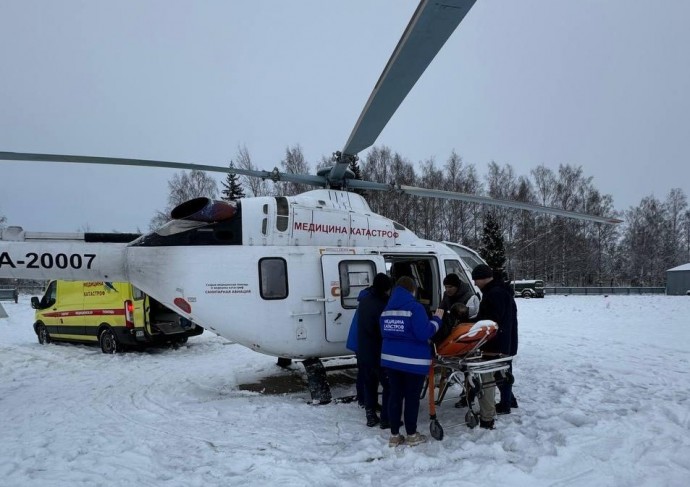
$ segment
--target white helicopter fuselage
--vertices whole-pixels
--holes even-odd
[[[158,231],[126,244],[22,238],[15,232],[14,241],[0,240],[0,277],[87,280],[128,281],[175,311],[207,329],[258,352],[286,358],[330,357],[350,354],[345,345],[359,292],[372,284],[375,273],[387,273],[394,278],[410,274],[420,284],[420,299],[431,310],[440,302],[443,277],[452,271],[469,281],[467,270],[456,253],[443,244],[421,239],[400,225],[371,211],[363,197],[354,193],[335,190],[316,190],[292,197],[259,197],[240,200],[235,214],[221,221],[206,221],[196,213],[173,221]],[[223,207],[224,202],[209,203]]]

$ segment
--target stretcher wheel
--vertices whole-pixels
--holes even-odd
[[[444,432],[442,427],[438,421],[439,420],[433,419],[430,423],[430,433],[433,438],[439,441],[441,441],[442,440],[444,436]]]
[[[472,429],[476,427],[479,423],[477,414],[470,410],[468,410],[465,416],[465,421],[468,427]]]

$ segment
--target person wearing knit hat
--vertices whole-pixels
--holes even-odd
[[[438,330],[442,322],[443,310],[437,310],[430,320],[424,307],[415,297],[418,286],[414,279],[409,276],[402,276],[397,281],[387,305],[381,316],[380,323],[382,338],[381,365],[387,372],[390,386],[389,411],[391,434],[388,446],[393,447],[402,445],[413,446],[426,442],[428,437],[417,431],[417,427],[421,393],[432,362],[432,352],[428,342]],[[403,424],[402,418],[408,437],[404,437],[399,433]]]
[[[498,330],[495,336],[481,348],[483,355],[489,359],[502,356],[509,356],[517,354],[517,311],[512,290],[501,278],[495,278],[491,267],[485,264],[480,264],[473,269],[472,274],[473,279],[482,292],[482,297],[477,320],[490,320],[498,323]],[[494,417],[496,413],[503,414],[510,414],[511,404],[513,400],[511,385],[505,382],[498,386],[501,393],[501,400],[499,404],[495,404],[495,386],[490,387],[483,390],[483,395],[480,399],[480,427],[488,429],[494,429]],[[481,381],[488,381],[492,380],[492,374],[482,374]]]
[[[387,293],[392,287],[390,278],[386,274],[378,273],[374,278],[372,287],[377,291],[383,293]]]
[[[494,274],[492,268],[486,264],[479,264],[473,269],[472,274],[472,279],[476,281],[482,279],[486,279],[493,278]]]
[[[457,274],[451,273],[444,278],[443,283],[445,290],[440,304],[438,308],[442,309],[446,312],[443,317],[442,327],[434,337],[434,341],[438,343],[447,337],[450,333],[452,329],[457,323],[457,318],[454,314],[450,312],[455,304],[459,303],[467,306],[470,320],[477,315],[479,308],[479,299],[474,290],[467,282],[462,281]]]
[[[446,276],[443,281],[443,285],[446,286],[450,286],[458,288],[461,286],[462,282],[457,274],[451,273]]]
[[[389,393],[388,380],[381,368],[381,357],[382,339],[379,321],[381,314],[386,306],[392,285],[390,278],[385,273],[379,273],[374,278],[372,285],[360,294],[357,312],[357,355],[359,372],[361,373],[362,389],[366,414],[367,426],[372,427],[380,423],[381,429],[389,428],[388,409],[388,397]],[[377,416],[378,395],[379,383],[382,388],[382,397],[381,418]]]
[[[437,345],[443,342],[450,334],[455,326],[461,323],[466,322],[468,317],[472,322],[478,313],[480,304],[479,297],[472,286],[466,282],[462,281],[457,274],[451,273],[444,278],[443,283],[445,290],[439,308],[445,311],[442,320],[442,325],[439,331],[434,337],[434,341]],[[456,407],[462,407],[466,406],[465,397],[461,395],[460,400],[456,403]],[[462,305],[466,311],[464,315],[458,315],[454,310],[458,309],[458,305]]]

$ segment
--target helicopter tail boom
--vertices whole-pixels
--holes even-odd
[[[47,233],[35,234],[27,233],[17,227],[11,227],[0,232],[0,278],[41,279],[127,281],[127,273],[125,255],[126,243],[106,242],[93,243],[86,241],[83,234]]]

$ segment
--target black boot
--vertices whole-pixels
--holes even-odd
[[[503,415],[510,414],[511,412],[511,407],[507,406],[502,403],[497,403],[495,406],[497,416],[498,415]]]
[[[369,427],[373,427],[377,425],[380,421],[378,416],[377,416],[375,411],[371,409],[367,409],[366,412],[367,426]]]
[[[495,429],[494,422],[494,420],[493,419],[488,421],[482,420],[480,418],[480,428],[492,430]]]

